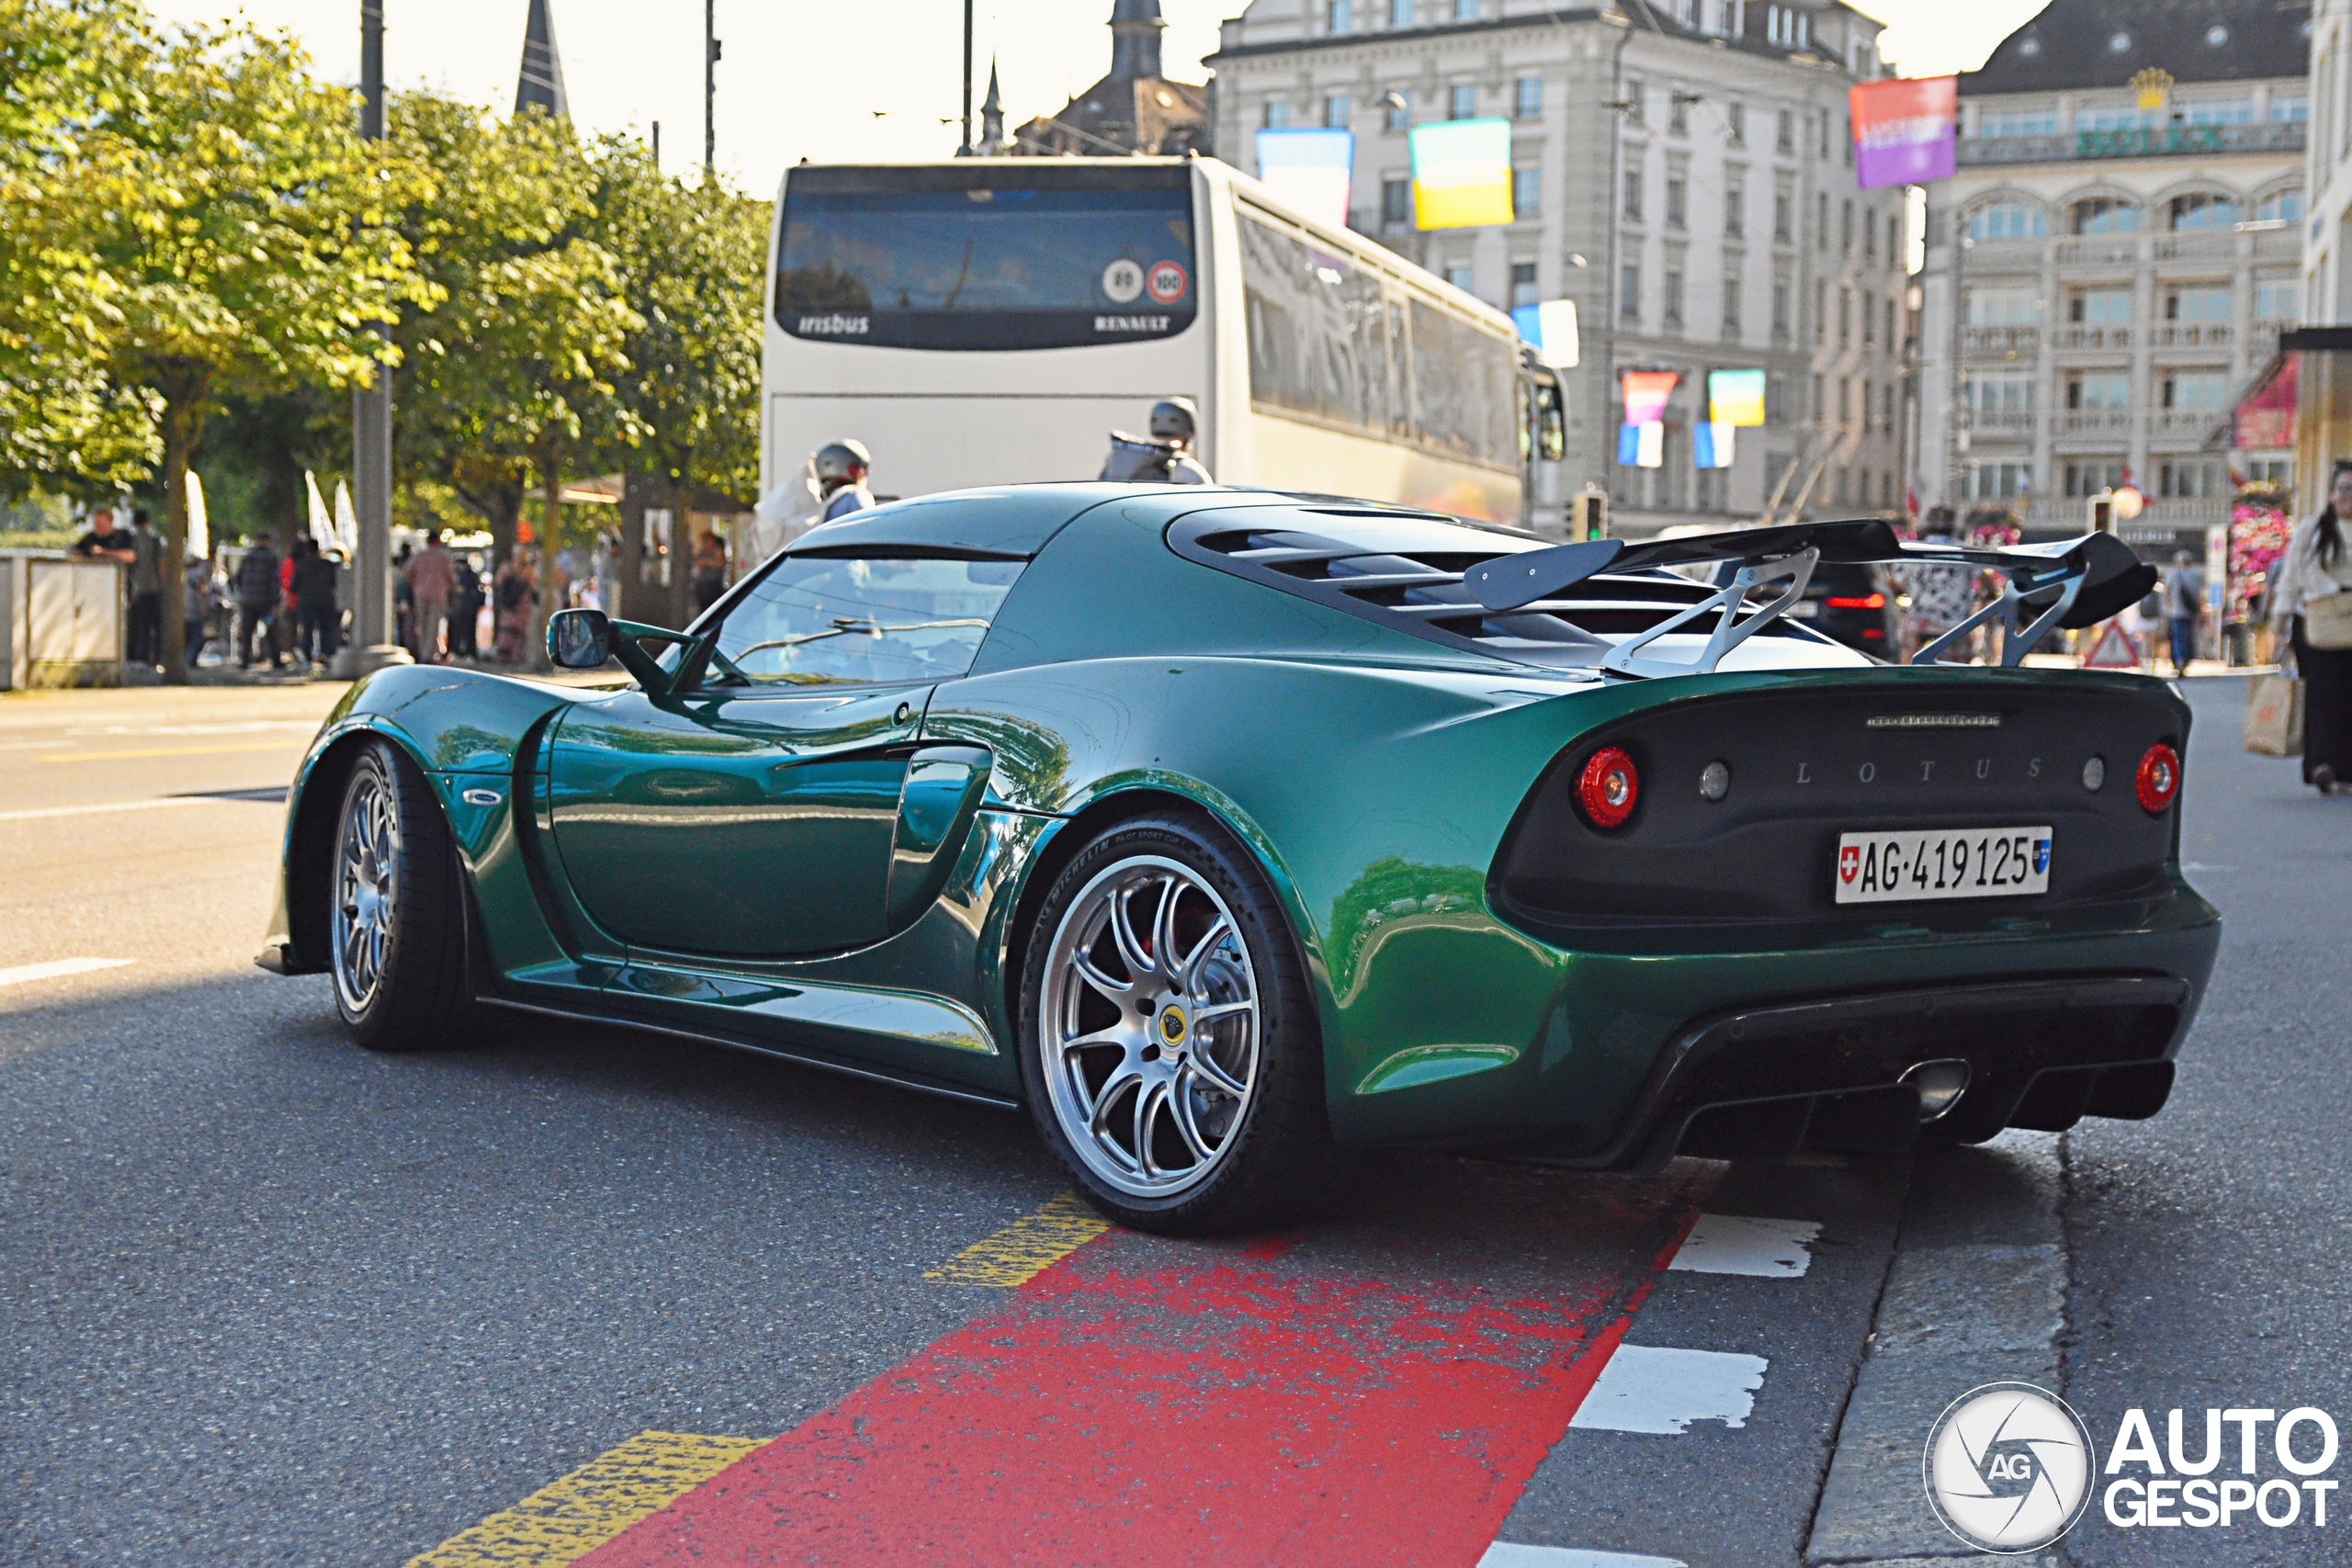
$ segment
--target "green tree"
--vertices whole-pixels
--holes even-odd
[[[431,187],[402,207],[393,220],[435,297],[429,308],[406,311],[393,333],[402,359],[394,381],[396,463],[407,482],[447,485],[490,525],[500,559],[511,551],[526,500],[588,434],[590,415],[614,394],[613,376],[627,367],[623,340],[639,322],[622,297],[620,272],[592,233],[595,175],[568,123],[533,111],[503,121],[438,95],[413,92],[391,101],[390,141],[401,159],[431,172]]]
[[[153,394],[122,389],[108,375],[108,335],[119,321],[119,281],[101,265],[85,222],[93,173],[84,144],[96,131],[144,114],[146,72],[158,47],[134,9],[99,0],[0,0],[0,497],[82,481],[108,488],[136,481],[158,457]]]
[[[156,53],[144,75],[143,111],[113,119],[83,140],[94,255],[114,283],[119,315],[107,333],[113,378],[153,394],[166,508],[166,560],[178,562],[186,547],[185,471],[220,397],[305,384],[340,389],[368,381],[395,351],[370,330],[396,320],[400,303],[431,303],[432,290],[413,268],[407,239],[384,220],[426,185],[413,164],[356,136],[354,95],[312,81],[302,51],[289,39],[228,23],[180,31]],[[178,594],[163,595],[167,679],[185,680]]]

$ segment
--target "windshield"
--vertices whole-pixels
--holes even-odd
[[[743,593],[726,614],[705,682],[712,685],[815,684],[931,682],[959,677],[970,667],[995,613],[1025,563],[1020,561],[885,558],[786,558]]]
[[[1041,348],[1154,339],[1182,331],[1195,315],[1197,294],[1190,170],[1178,167],[1006,169],[969,164],[945,168],[795,168],[786,185],[775,303],[777,324],[793,336],[870,345],[965,350]]]

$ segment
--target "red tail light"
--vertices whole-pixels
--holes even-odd
[[[2179,760],[2175,749],[2160,741],[2150,748],[2139,762],[2135,775],[2135,792],[2140,804],[2151,814],[2162,813],[2174,802],[2179,787]]]
[[[1585,815],[1597,828],[1612,829],[1622,825],[1632,814],[1637,802],[1639,786],[1637,771],[1630,755],[1621,748],[1608,747],[1596,751],[1586,763],[1579,777],[1577,797]]]
[[[1826,605],[1832,608],[1877,610],[1884,607],[1886,601],[1883,592],[1874,592],[1866,596],[1828,596],[1823,601]]]

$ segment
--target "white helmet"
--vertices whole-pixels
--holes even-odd
[[[1154,405],[1149,417],[1149,433],[1154,439],[1191,442],[1196,434],[1197,409],[1188,398],[1176,397],[1160,400]]]
[[[871,455],[862,444],[851,438],[827,444],[816,452],[813,458],[814,472],[820,481],[850,480],[872,469]]]

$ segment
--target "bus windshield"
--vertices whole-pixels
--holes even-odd
[[[870,345],[955,350],[1009,350],[1152,340],[1182,332],[1197,313],[1191,173],[1186,167],[1058,168],[1024,163],[1012,168],[973,162],[948,167],[803,167],[791,170],[785,197],[775,302],[777,325],[794,337]]]

